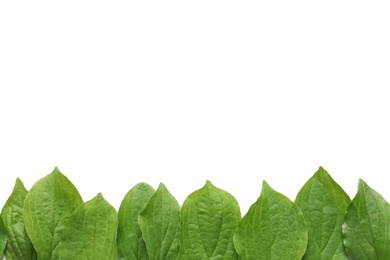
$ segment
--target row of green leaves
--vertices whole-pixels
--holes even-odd
[[[72,259],[117,259],[119,253],[120,259],[151,259],[155,260],[166,259],[303,259],[390,259],[390,205],[363,181],[359,180],[358,191],[353,201],[321,166],[299,192],[294,202],[274,190],[264,181],[260,196],[242,219],[237,200],[227,192],[214,186],[208,180],[204,187],[190,194],[181,207],[164,185],[160,184],[156,191],[146,183],[139,183],[130,190],[123,200],[118,213],[103,197],[100,193],[91,200],[84,203],[79,193],[72,183],[56,168],[53,172],[40,180],[28,192],[21,181],[17,179],[14,189],[2,210],[0,221],[0,256],[4,252],[7,259],[29,260]]]

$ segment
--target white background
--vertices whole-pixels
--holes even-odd
[[[140,3],[124,1],[29,1],[0,1],[0,207],[4,204],[13,187],[16,177],[20,177],[29,190],[38,179],[50,173],[56,165],[75,184],[86,201],[100,192],[117,209],[128,190],[138,182],[144,181],[156,188],[162,181],[181,204],[190,193],[202,187],[207,179],[236,197],[244,214],[259,195],[263,180],[293,200],[301,187],[321,164],[351,197],[355,195],[358,179],[363,179],[389,201],[390,113],[389,87],[390,81],[390,7],[380,2],[340,1],[288,1],[265,1],[261,3],[249,1],[144,1]]]

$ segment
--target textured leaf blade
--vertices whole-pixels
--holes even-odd
[[[235,198],[227,192],[212,185],[208,180],[205,186],[189,195],[182,206],[181,217],[180,244],[180,259],[197,259],[201,260],[212,259],[237,259],[237,254],[235,251],[233,243],[233,236],[241,217],[239,206]]]
[[[147,204],[144,210],[139,214],[139,223],[146,246],[149,258],[153,260],[173,260],[177,258],[179,251],[179,239],[180,217],[180,206],[177,201],[167,189],[164,184],[161,183],[156,191]]]
[[[2,215],[4,223],[5,224],[8,237],[8,241],[7,246],[5,252],[6,258],[10,260],[14,259],[23,260],[30,260],[36,258],[36,253],[25,228],[23,212],[23,206],[25,198],[28,193],[24,186],[23,182],[19,179],[17,179],[12,193],[6,202],[2,210]]]
[[[100,193],[89,201],[78,207],[71,215],[64,229],[60,243],[58,247],[59,260],[77,259],[80,260],[84,259],[87,260],[116,260],[117,256],[116,235],[118,222],[116,210],[104,199],[101,193]]]
[[[234,238],[234,244],[240,259],[267,260],[273,259],[277,260],[282,259],[297,260],[302,258],[305,252],[307,244],[307,231],[303,215],[298,206],[286,197],[274,190],[264,181],[261,194],[258,200],[252,205],[247,213],[240,222]]]
[[[118,250],[119,254],[123,260],[147,260],[148,258],[145,242],[144,242],[138,220],[139,213],[144,209],[149,200],[153,195],[155,191],[151,186],[145,183],[139,183],[132,188],[125,196],[120,206],[118,213]]]
[[[345,222],[343,226],[344,242],[345,248],[349,259],[389,259],[390,253],[390,207],[388,202],[377,192],[368,186],[361,178],[358,185],[358,191],[348,208],[345,217]]]
[[[295,202],[300,208],[304,216],[308,230],[308,244],[306,252],[303,259],[310,259],[314,260],[321,259],[346,259],[346,255],[343,243],[342,232],[342,228],[345,212],[350,202],[350,198],[345,192],[321,166],[318,171],[309,179],[299,192]]]
[[[82,199],[79,193],[73,184],[56,167],[53,172],[45,177],[36,182],[27,195],[25,199],[23,211],[26,231],[31,240],[34,247],[37,252],[38,259],[45,260],[57,257],[52,256],[53,252],[58,245],[65,225],[70,216],[77,207],[82,203]]]
[[[2,257],[7,243],[7,238],[6,229],[3,221],[1,215],[0,216],[0,258]]]

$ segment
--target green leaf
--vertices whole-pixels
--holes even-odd
[[[132,188],[125,196],[120,206],[118,213],[119,222],[118,223],[118,248],[119,254],[123,260],[147,260],[148,258],[145,242],[144,242],[138,220],[139,213],[143,210],[155,191],[151,186],[145,183],[139,183]]]
[[[207,181],[204,187],[196,191],[189,195],[182,206],[181,217],[180,246],[180,259],[197,259],[201,260],[212,259],[237,259],[237,255],[234,249],[233,240],[233,236],[241,217],[239,206],[235,198],[227,192],[212,185],[211,181]]]
[[[139,214],[139,223],[146,246],[149,258],[155,260],[173,260],[177,258],[179,251],[179,239],[180,217],[180,206],[177,201],[167,189],[164,184],[161,183],[156,191],[147,204],[144,210]]]
[[[252,205],[247,213],[240,222],[234,238],[234,244],[240,259],[251,259],[255,260],[270,259],[282,259],[297,260],[302,258],[305,252],[307,244],[307,230],[304,218],[302,213],[298,206],[282,194],[274,191],[264,180],[261,194],[258,200]]]
[[[58,245],[60,241],[63,229],[70,216],[77,207],[82,203],[82,199],[79,193],[72,183],[56,167],[52,173],[36,182],[27,195],[24,204],[24,215],[25,227],[40,260],[56,259],[57,257],[51,255]]]
[[[104,199],[101,193],[100,193],[89,201],[78,207],[71,215],[64,229],[60,243],[58,247],[59,257],[60,260],[67,260],[71,259],[84,260],[116,260],[117,256],[116,235],[118,222],[116,210]]]
[[[0,214],[0,257],[2,257],[7,243],[7,238],[6,229],[4,223],[2,219],[2,217]]]
[[[24,186],[23,182],[18,178],[15,183],[12,193],[8,199],[2,210],[2,215],[8,236],[8,242],[5,253],[7,259],[10,260],[14,259],[23,260],[27,260],[36,259],[36,253],[30,240],[27,234],[25,227],[23,213],[23,205],[25,198],[28,193]]]
[[[343,190],[321,166],[318,171],[309,179],[299,192],[295,202],[300,208],[303,213],[308,231],[308,244],[306,252],[303,259],[311,259],[315,260],[320,259],[346,259],[346,254],[344,248],[342,237],[342,227],[344,220],[344,214],[350,202],[350,198]]]
[[[358,191],[352,202],[348,207],[345,217],[345,222],[343,226],[344,244],[349,259],[356,259],[361,260],[366,259],[370,260],[375,259],[389,259],[390,253],[390,207],[389,205],[380,194],[368,186],[361,178],[358,185]]]

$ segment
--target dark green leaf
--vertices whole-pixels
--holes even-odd
[[[297,260],[302,258],[305,252],[307,244],[307,229],[305,225],[305,221],[299,207],[286,197],[274,190],[264,181],[261,194],[258,200],[252,205],[247,213],[240,222],[234,240],[235,247],[241,259],[266,260],[272,259],[279,260],[284,259],[293,260]]]
[[[380,259],[389,259],[390,255],[390,206],[379,193],[369,187],[364,181],[359,179],[358,191],[348,208],[345,217],[345,222],[343,226],[344,242],[345,248],[349,259],[367,260]]]
[[[145,183],[139,183],[132,188],[125,196],[120,206],[118,214],[119,221],[118,224],[118,250],[120,255],[123,260],[147,260],[148,258],[145,242],[144,242],[138,220],[139,213],[143,210],[155,191],[151,186]]]
[[[227,192],[212,185],[208,180],[205,186],[189,195],[182,206],[181,219],[180,244],[180,259],[197,259],[201,260],[212,259],[237,259],[237,255],[234,249],[233,240],[233,236],[241,217],[239,206],[235,198]]]
[[[139,214],[139,223],[146,246],[149,258],[153,260],[173,260],[177,258],[179,251],[179,239],[180,217],[180,206],[177,201],[162,183],[161,183],[156,191],[147,204],[144,210]]]

